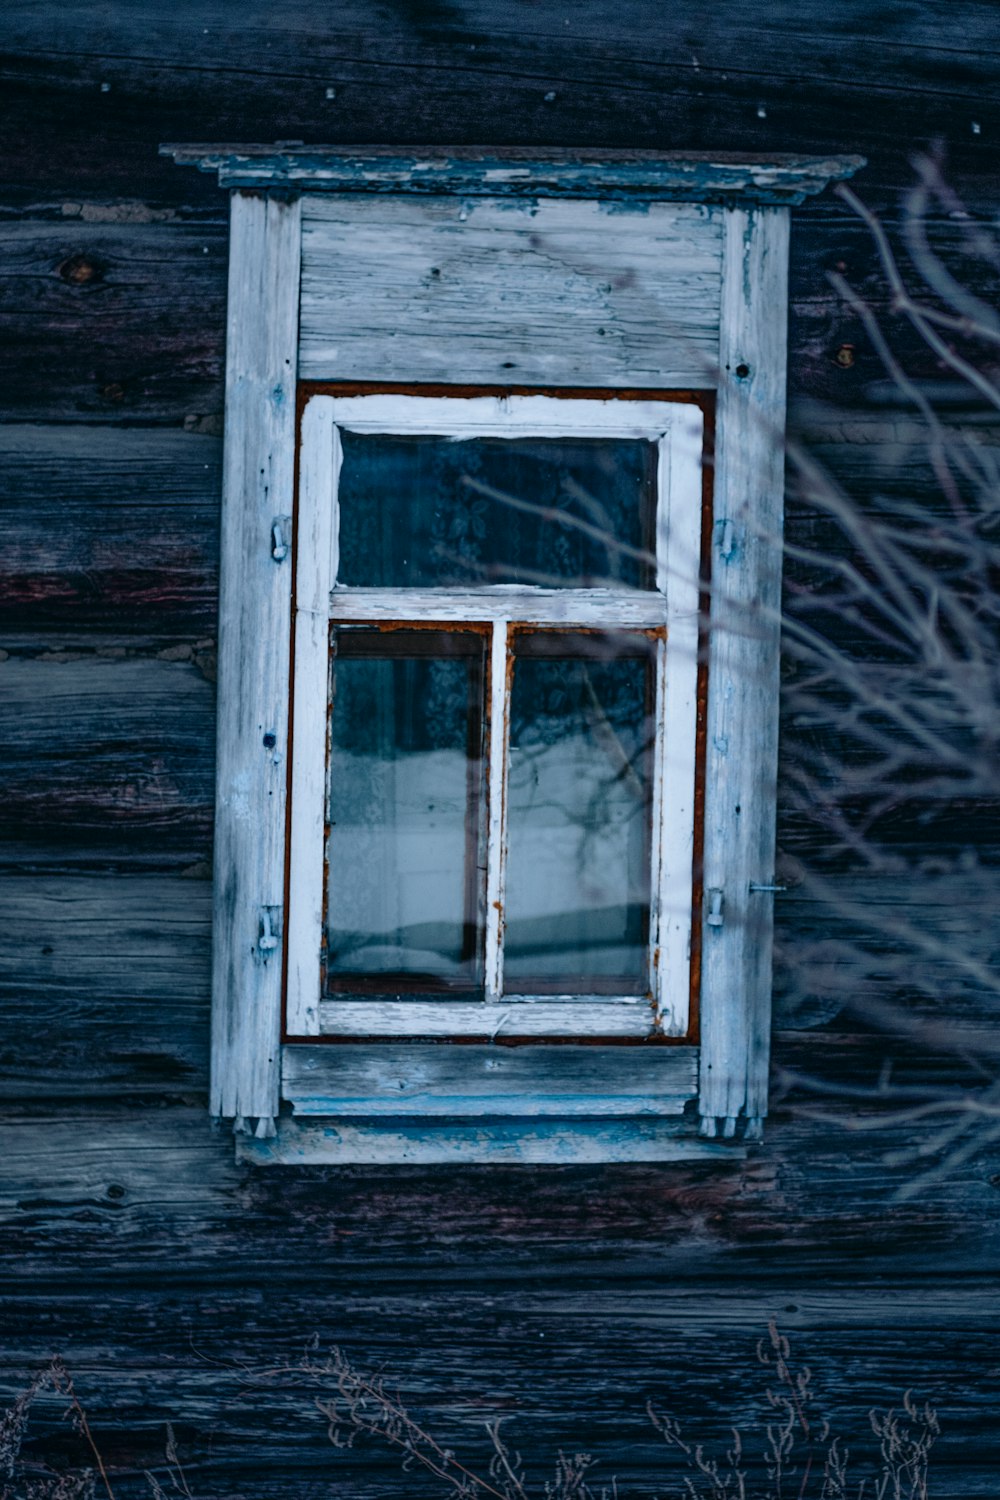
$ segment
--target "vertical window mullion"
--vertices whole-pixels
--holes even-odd
[[[489,683],[488,754],[489,762],[486,925],[485,992],[487,1001],[498,1001],[503,994],[503,945],[507,846],[506,799],[508,769],[510,682],[509,620],[497,618],[492,626]]]

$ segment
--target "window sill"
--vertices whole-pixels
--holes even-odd
[[[236,1138],[236,1160],[254,1166],[495,1164],[554,1165],[583,1165],[603,1163],[647,1163],[694,1160],[734,1161],[743,1159],[748,1152],[741,1142],[701,1140],[695,1119],[523,1119],[459,1121],[449,1120],[345,1120],[281,1118],[275,1136],[261,1140],[240,1134]]]

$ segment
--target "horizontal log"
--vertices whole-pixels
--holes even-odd
[[[691,7],[683,24],[647,0],[629,0],[619,8],[594,0],[575,11],[572,27],[552,0],[533,8],[529,25],[512,26],[483,0],[456,10],[399,12],[387,26],[358,0],[331,18],[317,0],[304,0],[287,19],[254,7],[239,27],[220,5],[202,5],[196,16],[157,0],[127,21],[96,25],[79,2],[69,5],[57,38],[29,7],[5,29],[9,121],[4,137],[19,144],[16,186],[65,189],[170,193],[170,167],[155,160],[156,143],[168,139],[272,141],[278,136],[348,141],[545,142],[658,147],[665,141],[749,152],[863,150],[884,178],[900,180],[914,141],[951,136],[960,167],[973,163],[988,194],[996,69],[989,6],[967,0],[946,38],[931,5],[883,14],[853,1],[835,28],[817,2],[781,4],[751,16],[736,1]]]
[[[0,905],[19,941],[0,952],[0,996],[7,1010],[1,1054],[7,1092],[26,1097],[150,1094],[205,1088],[209,989],[210,871],[205,863],[191,867],[194,878],[130,874],[8,874],[0,879]],[[823,899],[800,888],[776,899],[776,1023],[787,1029],[826,1025],[842,1013],[860,1023],[877,1012],[880,1026],[912,1038],[919,1054],[909,1062],[913,1082],[932,1088],[964,1082],[961,1057],[987,1055],[996,1014],[996,989],[970,966],[977,962],[1000,983],[992,936],[996,894],[989,872],[958,870],[861,880],[856,874],[831,879]],[[290,1048],[287,1096],[303,1108],[320,1093],[316,1071],[339,1070],[367,1089],[373,1067],[370,1048]],[[887,1045],[861,1035],[828,1074],[850,1084],[857,1070],[868,1086],[875,1084]],[[504,1070],[519,1069],[530,1049],[492,1049]],[[685,1066],[673,1049],[660,1049],[649,1068]],[[790,1067],[809,1067],[809,1048],[822,1044],[828,1053],[832,1039],[813,1037]],[[35,863],[57,863],[59,847],[43,845],[35,851]],[[389,1066],[423,1048],[375,1052]],[[429,1048],[432,1058],[449,1056],[447,1049]],[[924,941],[941,946],[930,954],[919,947]],[[625,1081],[628,1089],[644,1087],[640,1078]]]
[[[216,629],[221,442],[217,437],[166,429],[0,425],[0,467],[6,541],[0,558],[0,631],[71,633],[74,641],[132,640],[176,636],[210,645]]]
[[[0,1004],[5,1014],[0,1056],[6,1097],[133,1096],[206,1091],[208,1074],[211,885],[208,879],[130,875],[126,877],[0,877],[0,903],[6,930],[17,934],[17,943],[0,947]]]
[[[8,222],[0,225],[5,270],[0,278],[0,410],[8,420],[119,421],[129,417],[181,423],[187,415],[221,411],[227,241],[225,224],[192,224],[183,221],[81,224],[72,220]]]
[[[1000,1256],[996,1209],[997,1154],[984,1126],[974,1126],[981,1154],[935,1177],[913,1155],[914,1125],[889,1119],[877,1129],[853,1134],[845,1127],[877,1118],[875,1092],[856,1101],[831,1096],[806,1098],[806,1110],[777,1102],[762,1147],[735,1161],[726,1159],[655,1164],[451,1166],[289,1166],[267,1170],[236,1164],[232,1133],[213,1130],[204,1107],[136,1100],[7,1105],[4,1123],[4,1176],[0,1191],[0,1271],[27,1289],[55,1289],[69,1264],[92,1285],[195,1287],[209,1277],[214,1286],[344,1285],[344,1278],[376,1276],[382,1289],[450,1278],[452,1286],[529,1281],[548,1286],[601,1277],[612,1262],[616,1279],[647,1275],[669,1283],[756,1276],[768,1279],[921,1275],[931,1258],[938,1274],[993,1275]],[[894,1195],[916,1182],[919,1192],[904,1200]]]
[[[11,658],[0,663],[0,701],[4,703],[5,796],[0,816],[0,835],[6,842],[5,861],[77,862],[99,858],[110,862],[136,855],[174,867],[208,857],[211,845],[214,687],[193,662],[133,658],[65,660],[55,653],[31,659]]]
[[[756,1346],[773,1316],[791,1340],[794,1365],[810,1368],[817,1411],[848,1444],[856,1464],[867,1463],[875,1450],[867,1415],[873,1407],[898,1406],[904,1388],[939,1407],[943,1430],[931,1467],[934,1494],[986,1496],[998,1457],[993,1385],[997,1312],[992,1288],[982,1282],[948,1287],[925,1277],[903,1287],[861,1288],[847,1284],[677,1288],[641,1281],[626,1287],[379,1290],[372,1288],[202,1290],[181,1296],[152,1287],[124,1295],[109,1288],[94,1297],[67,1290],[55,1297],[8,1294],[2,1305],[7,1344],[0,1360],[0,1401],[11,1398],[54,1347],[63,1350],[118,1496],[148,1468],[163,1473],[166,1420],[173,1423],[181,1460],[196,1494],[255,1495],[254,1472],[267,1472],[269,1497],[440,1495],[377,1443],[334,1451],[315,1401],[332,1395],[333,1377],[322,1372],[330,1345],[342,1345],[361,1372],[379,1371],[417,1419],[472,1467],[486,1464],[485,1421],[503,1415],[506,1437],[519,1448],[533,1477],[548,1478],[558,1449],[596,1453],[604,1475],[617,1474],[620,1495],[643,1500],[679,1483],[676,1460],[653,1433],[644,1410],[649,1398],[684,1424],[685,1437],[723,1452],[730,1420],[751,1434],[748,1457],[757,1460],[772,1376],[757,1363]],[[33,1460],[84,1464],[88,1456],[64,1425],[64,1402],[44,1392],[34,1407],[27,1451]]]
[[[112,203],[87,219],[1,221],[0,339],[8,352],[0,376],[0,410],[8,420],[76,422],[173,422],[221,411],[227,236],[223,222],[190,222],[175,214],[158,221],[140,202],[134,219],[115,220]],[[891,399],[884,370],[857,317],[828,284],[827,273],[836,268],[873,307],[910,375],[934,382],[942,378],[937,358],[900,316],[889,317],[889,297],[871,237],[853,216],[806,208],[796,220],[791,259],[790,394],[864,409],[874,393]],[[305,373],[366,374],[366,378],[400,378],[400,354],[389,348],[390,365],[358,364],[355,338],[331,351],[307,319]],[[606,330],[592,375],[573,375],[579,384],[616,380],[617,339]],[[677,338],[676,311],[658,295],[641,309],[651,332],[659,321],[665,346]],[[337,268],[307,258],[307,294],[319,296]],[[434,378],[430,356],[417,348],[405,378]],[[933,237],[946,250],[961,243],[956,225],[935,225]],[[421,295],[449,305],[447,266],[439,287],[417,288]],[[985,272],[966,262],[973,290],[981,290]],[[544,379],[545,370],[521,363],[522,377]],[[895,234],[899,210],[888,211],[887,227]]]

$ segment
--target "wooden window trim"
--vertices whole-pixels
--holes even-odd
[[[528,153],[511,175],[486,152],[427,162],[403,154],[189,147],[166,152],[218,175],[232,191],[226,387],[214,910],[211,1112],[235,1120],[242,1156],[253,1162],[663,1160],[732,1152],[737,1137],[757,1138],[766,1108],[773,880],[777,686],[789,205],[864,164],[859,158],[718,164],[711,159]],[[539,388],[538,370],[556,365],[565,392],[601,369],[623,396],[632,369],[636,395],[683,384],[715,423],[714,512],[706,523],[711,623],[705,650],[711,682],[699,728],[705,758],[703,896],[691,951],[700,1009],[698,1046],[624,1048],[532,1045],[388,1048],[377,1045],[280,1047],[289,728],[288,655],[291,621],[296,404],[311,394],[297,387],[302,328],[309,324],[308,378],[364,392],[383,379],[412,383],[436,369],[506,392]],[[620,340],[596,340],[596,320],[546,325],[543,340],[519,344],[515,361],[493,353],[505,303],[493,299],[489,337],[464,357],[465,318],[428,328],[436,345],[425,360],[412,337],[383,365],[359,321],[365,298],[352,291],[345,361],[332,368],[340,308],[335,298],[299,304],[304,204],[311,217],[310,254],[331,255],[351,237],[355,202],[370,224],[386,224],[397,258],[375,292],[400,309],[411,295],[417,264],[404,258],[414,225],[425,249],[446,237],[457,253],[447,306],[457,309],[479,273],[461,260],[462,221],[468,216],[528,257],[539,226],[565,234],[578,199],[589,244],[607,244],[612,263],[634,234],[647,268],[666,265],[665,296],[685,335],[667,348],[643,323],[641,282],[622,282]],[[610,1070],[616,1057],[669,1060],[646,1095]],[[696,1098],[704,1138],[697,1141],[668,1101]],[[404,1125],[392,1114],[402,1094],[416,1098],[425,1120]],[[574,1082],[573,1106],[558,1114],[557,1068]],[[591,267],[567,266],[567,287],[585,290]],[[274,1126],[284,1091],[298,1117]],[[315,1113],[322,1099],[338,1101],[338,1119]],[[440,212],[449,195],[466,195],[461,212]],[[447,1067],[466,1057],[459,1094]],[[323,266],[312,260],[308,296],[316,294]],[[678,262],[654,260],[661,244]],[[363,1075],[369,1092],[347,1095]],[[413,1064],[399,1088],[401,1057]],[[508,1077],[499,1096],[490,1074]],[[719,904],[723,923],[707,923]]]

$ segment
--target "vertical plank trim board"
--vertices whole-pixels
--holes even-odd
[[[755,207],[727,210],[725,227],[715,467],[707,725],[701,1021],[700,1109],[706,1134],[733,1134],[736,1117],[743,1113],[753,1134],[766,1110],[769,1048],[773,896],[751,888],[773,883],[775,840],[787,315],[788,209]]]
[[[217,770],[214,865],[211,1111],[217,1116],[260,1119],[263,1133],[278,1109],[280,1063],[281,955],[289,687],[287,644],[290,632],[291,560],[275,542],[274,527],[284,539],[293,507],[294,438],[300,248],[299,200],[237,192],[232,195],[227,329],[226,416],[223,468]]]

